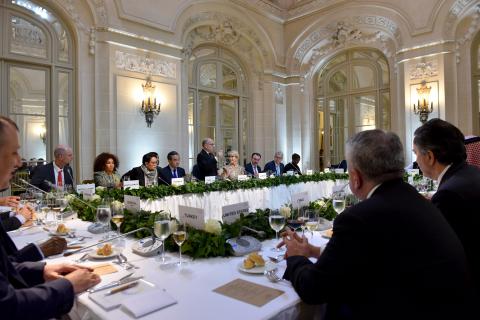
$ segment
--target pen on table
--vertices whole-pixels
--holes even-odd
[[[138,285],[138,281],[137,281],[130,283],[120,287],[118,287],[109,291],[104,295],[106,296],[111,295],[125,290],[129,289]]]

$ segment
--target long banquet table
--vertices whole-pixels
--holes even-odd
[[[125,248],[123,252],[130,262],[140,268],[135,270],[135,275],[143,275],[144,279],[163,289],[179,302],[175,305],[156,311],[140,319],[225,319],[233,320],[256,319],[287,319],[304,318],[303,312],[318,312],[301,303],[299,297],[289,283],[285,282],[271,283],[262,275],[253,275],[244,273],[238,270],[238,266],[244,259],[239,257],[200,259],[179,267],[161,268],[158,257],[143,257],[132,253],[131,246],[134,240],[129,238],[125,242]],[[282,290],[283,294],[261,307],[254,306],[216,293],[211,290],[238,278]],[[117,320],[134,318],[119,308],[107,312],[88,298],[88,293],[84,293],[77,296],[75,305],[70,315],[72,319],[113,319]],[[21,247],[28,243],[42,240],[49,236],[40,226],[23,231],[15,231],[10,234],[17,246]],[[94,243],[100,239],[102,235],[92,235],[87,230],[88,223],[76,219],[66,221],[67,227],[76,229],[76,236],[92,236],[85,243]],[[47,263],[71,262],[83,255],[79,253],[68,257],[59,256],[47,259]],[[117,266],[120,271],[109,275],[102,276],[102,284],[118,279],[128,272]],[[270,250],[275,243],[274,239],[263,242],[262,253],[264,257],[275,255]],[[315,232],[311,242],[323,246],[328,241],[321,237],[319,232]],[[82,264],[91,265],[105,263],[105,260],[87,261]],[[285,267],[285,261],[278,263],[279,274],[283,274]],[[171,260],[177,259],[177,253],[166,253]]]

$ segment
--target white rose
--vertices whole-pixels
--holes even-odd
[[[214,219],[208,219],[205,224],[205,231],[216,235],[220,235],[222,230],[222,229],[221,225],[219,221]]]
[[[325,203],[323,200],[318,200],[315,202],[318,206],[322,207],[326,204]]]
[[[115,201],[112,201],[111,206],[113,210],[121,210],[123,207],[123,203],[117,200],[113,200]]]
[[[94,189],[97,191],[102,191],[106,190],[106,188],[102,186],[98,186]]]
[[[291,208],[287,206],[284,206],[279,209],[280,214],[286,218],[290,218],[291,214]]]
[[[73,202],[76,198],[76,196],[72,194],[68,194],[67,196],[66,194],[66,198],[68,202],[69,203]]]
[[[95,194],[91,197],[91,201],[94,201],[102,199],[101,198],[99,195]]]

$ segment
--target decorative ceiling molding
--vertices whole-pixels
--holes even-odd
[[[462,14],[471,4],[476,2],[476,0],[458,0],[451,6],[444,28],[444,33],[451,31],[454,24],[457,20]]]
[[[423,60],[423,61],[411,66],[410,73],[410,80],[423,80],[427,78],[431,78],[437,76],[438,76],[438,63],[436,59],[433,59],[429,61]]]
[[[148,75],[162,76],[168,78],[176,79],[177,76],[176,63],[163,59],[156,58],[152,58],[147,55],[143,56],[136,54],[124,52],[116,49],[115,56],[115,65],[117,69],[141,73]]]
[[[464,45],[466,43],[472,40],[475,35],[480,29],[480,4],[476,4],[474,12],[471,15],[471,21],[467,31],[460,39],[456,40],[455,48],[456,62],[459,63],[460,61],[460,47]]]
[[[97,19],[97,25],[101,25],[108,26],[107,11],[104,0],[92,0]]]
[[[384,17],[376,16],[355,16],[327,26],[314,31],[299,45],[294,55],[294,66],[297,67],[306,63],[313,67],[321,58],[335,51],[354,45],[363,44],[367,44],[375,42],[379,43],[381,51],[388,57],[392,56],[394,51],[390,47],[389,43],[394,38],[400,43],[398,27],[393,21]],[[373,29],[381,29],[373,32],[366,32],[358,27]]]
[[[272,84],[274,92],[275,103],[278,104],[284,104],[284,100],[285,94],[284,86],[282,84],[273,82]]]

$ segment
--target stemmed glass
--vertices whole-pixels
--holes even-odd
[[[111,218],[111,209],[109,205],[105,204],[101,204],[97,207],[96,214],[97,221],[104,225],[104,232],[108,231],[107,230],[107,226],[109,226]],[[108,239],[108,234],[104,236],[104,239]]]
[[[285,225],[285,218],[286,217],[281,214],[280,214],[279,210],[271,210],[270,212],[269,219],[269,223],[272,229],[275,230],[276,234],[276,241],[278,244],[278,233]],[[278,252],[282,252],[285,250],[282,248],[277,248],[276,246],[271,250],[274,251]]]
[[[346,198],[345,192],[341,191],[337,191],[332,194],[332,197],[333,209],[339,214],[344,211],[345,208]]]
[[[120,227],[121,225],[124,221],[124,209],[123,205],[111,209],[113,210],[112,211],[112,216],[111,221],[116,225],[117,229],[117,236],[120,236]]]
[[[302,211],[298,218],[301,222],[301,226],[302,234],[304,234],[305,233],[306,223],[309,219],[309,215],[308,214],[310,209],[306,209]]]
[[[66,208],[68,205],[68,200],[63,193],[60,197],[55,199],[56,206],[60,208],[59,219],[57,220],[62,221],[63,221],[63,212]]]
[[[165,256],[165,240],[169,237],[171,233],[170,224],[170,214],[166,213],[160,213],[155,217],[154,228],[154,232],[157,238],[161,241],[162,241],[162,247],[161,258],[162,264],[165,264],[166,257]]]
[[[182,259],[181,248],[182,244],[186,241],[187,237],[187,232],[186,225],[180,222],[176,224],[176,229],[173,233],[173,238],[175,242],[179,247],[179,259],[178,266],[181,267],[183,262]]]
[[[319,215],[318,211],[310,209],[306,210],[305,211],[305,218],[307,219],[305,223],[306,228],[311,232],[313,238],[313,231],[315,231],[317,229],[319,221]]]

